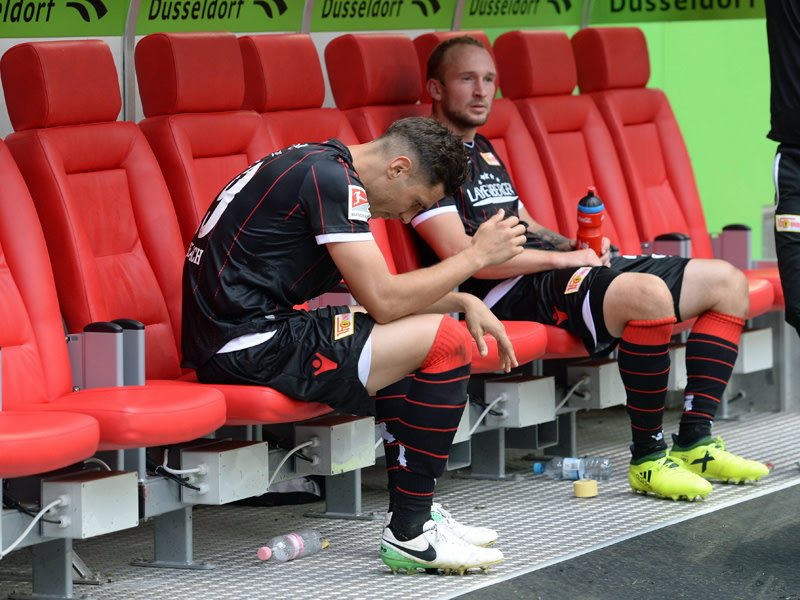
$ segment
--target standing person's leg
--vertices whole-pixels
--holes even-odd
[[[785,320],[800,333],[800,149],[789,146],[780,145],[776,154],[773,169],[775,189],[775,246],[778,265],[785,301]]]
[[[749,305],[748,282],[743,273],[725,261],[696,259],[689,262],[685,269],[680,301],[680,310],[683,318],[698,317],[687,339],[686,354],[687,384],[684,393],[684,406],[678,434],[674,435],[673,456],[682,460],[693,471],[705,477],[737,481],[756,480],[768,473],[767,467],[761,463],[744,459],[727,452],[721,440],[711,440],[711,430],[713,421],[733,370],[738,353],[738,344]]]
[[[408,385],[395,385],[376,400],[379,421],[383,423],[392,447],[389,460],[397,464],[389,464],[391,521],[384,532],[381,557],[393,570],[432,566],[460,571],[473,567],[485,568],[502,560],[502,554],[497,550],[481,548],[465,543],[443,528],[438,528],[431,518],[431,509],[436,480],[443,473],[451,444],[466,404],[466,393],[471,361],[471,339],[468,332],[449,316],[421,315],[374,327],[372,335],[370,374],[367,383],[368,392],[384,388],[388,384],[402,378]]]

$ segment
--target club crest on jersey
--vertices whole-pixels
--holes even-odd
[[[352,313],[348,312],[348,313],[339,314],[335,315],[334,330],[334,340],[338,340],[354,334],[354,321]]]
[[[365,191],[363,187],[352,185],[348,185],[348,219],[353,220],[368,221],[371,216],[368,199]]]
[[[488,165],[493,166],[500,166],[500,162],[492,152],[481,152],[480,155]]]
[[[800,215],[783,214],[779,215],[775,214],[776,224],[776,231],[781,232],[800,232]]]
[[[591,271],[591,267],[582,267],[574,272],[567,285],[564,293],[569,294],[577,292],[585,279],[586,275]]]

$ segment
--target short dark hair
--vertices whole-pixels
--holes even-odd
[[[426,79],[435,79],[442,82],[442,67],[446,54],[450,48],[463,45],[468,46],[474,46],[488,51],[486,47],[480,40],[468,35],[462,35],[446,39],[438,44],[431,53],[428,59],[427,64]]]
[[[378,140],[387,141],[394,150],[400,149],[395,144],[403,145],[402,150],[412,153],[420,175],[427,185],[434,186],[440,183],[444,185],[445,195],[453,195],[466,180],[468,173],[468,154],[460,137],[451,132],[448,128],[432,118],[424,117],[408,117],[394,122]]]

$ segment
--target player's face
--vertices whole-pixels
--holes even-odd
[[[444,66],[443,82],[438,82],[440,110],[439,118],[454,132],[462,134],[486,123],[496,91],[496,82],[497,76],[495,66],[489,52],[476,46],[460,45],[450,49],[445,57]]]
[[[389,219],[399,219],[408,224],[414,216],[421,211],[431,207],[444,196],[444,187],[442,183],[432,187],[417,181],[411,176],[405,175],[377,194],[370,192],[370,211],[373,218],[378,217]]]

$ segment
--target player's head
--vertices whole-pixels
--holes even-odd
[[[356,168],[368,194],[371,214],[375,217],[398,218],[408,223],[419,211],[429,208],[444,196],[454,194],[466,179],[468,171],[468,156],[460,138],[434,119],[423,117],[411,117],[395,121],[385,133],[368,144],[351,148]]]
[[[465,138],[471,139],[476,128],[484,124],[488,118],[492,101],[496,93],[497,79],[496,67],[489,51],[478,39],[465,35],[447,39],[440,43],[432,52],[427,62],[427,89],[433,101],[433,115],[455,132]]]
[[[389,153],[393,155],[401,154],[409,155],[414,165],[415,174],[423,184],[433,187],[442,183],[445,195],[450,195],[456,192],[466,179],[468,172],[468,156],[460,139],[436,120],[424,117],[408,117],[394,122],[378,140],[384,142]]]

